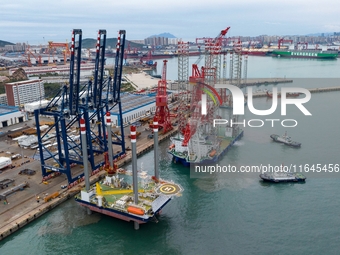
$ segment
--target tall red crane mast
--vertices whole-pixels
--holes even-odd
[[[128,46],[126,52],[126,53],[130,54],[133,53],[131,54],[136,54],[138,51],[136,47],[132,48],[131,47],[130,43],[129,41]]]
[[[220,78],[221,60],[220,55],[222,51],[223,40],[228,31],[229,31],[230,27],[227,27],[227,28],[223,30],[214,38],[207,38],[204,40],[205,50],[205,73],[204,75],[205,79],[205,83],[212,85],[216,83],[221,77]]]
[[[158,121],[158,125],[160,128],[162,133],[164,134],[173,129],[170,118],[171,118],[170,110],[169,110],[168,106],[167,87],[166,76],[167,60],[163,60],[164,63],[162,71],[162,77],[160,81],[158,82],[158,86],[156,98],[156,106],[155,117]],[[150,124],[150,128],[154,128],[152,124]]]
[[[193,86],[190,104],[190,111],[189,111],[191,114],[190,118],[183,129],[180,130],[181,134],[183,134],[184,138],[182,144],[182,146],[188,146],[188,143],[193,134],[195,133],[197,128],[198,122],[201,116],[202,116],[201,111],[199,104],[201,100],[202,96],[202,90],[204,82],[204,67],[201,67],[201,71],[198,66],[198,64],[201,58],[199,58],[192,66],[192,74],[189,78],[189,84],[190,82]]]

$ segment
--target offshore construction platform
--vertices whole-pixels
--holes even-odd
[[[133,221],[135,229],[138,229],[140,224],[146,223],[150,221],[158,222],[157,216],[162,208],[171,200],[173,196],[179,196],[182,191],[181,186],[171,181],[160,180],[158,167],[159,163],[158,152],[158,124],[156,120],[153,122],[154,140],[154,150],[155,172],[151,179],[145,171],[137,172],[136,134],[136,127],[131,125],[132,165],[132,184],[129,184],[122,176],[127,176],[127,171],[123,169],[118,169],[111,159],[113,154],[112,150],[112,146],[109,146],[108,157],[106,157],[106,166],[107,174],[104,180],[99,182],[90,187],[88,168],[84,161],[85,181],[85,187],[80,194],[76,196],[76,201],[83,206],[87,208],[89,213],[93,211],[97,212],[126,221]],[[85,121],[81,119],[81,134],[84,144],[86,144],[86,134]],[[109,113],[108,112],[107,124],[109,133],[111,132],[111,122]],[[110,135],[108,138],[110,144],[111,140]],[[82,152],[86,155],[86,149]]]
[[[160,125],[156,119],[161,116],[157,114],[152,125],[154,136],[155,150],[155,176],[149,177],[146,171],[137,175],[136,126],[131,126],[131,138],[133,169],[132,173],[133,179],[131,184],[124,180],[123,175],[127,175],[127,171],[118,168],[114,162],[126,156],[125,151],[124,131],[122,117],[122,108],[120,94],[122,75],[126,30],[120,30],[117,39],[116,53],[114,67],[114,77],[104,77],[106,30],[98,30],[97,40],[94,79],[80,85],[80,73],[82,33],[81,29],[74,29],[72,33],[70,71],[70,77],[69,84],[63,86],[57,94],[45,108],[35,110],[36,124],[39,128],[39,116],[44,115],[54,117],[54,123],[43,135],[37,127],[37,132],[42,173],[47,180],[52,174],[61,173],[66,174],[69,184],[67,188],[71,188],[79,182],[85,180],[85,187],[75,199],[78,203],[87,208],[88,212],[94,211],[120,219],[134,222],[135,229],[139,229],[139,224],[157,220],[156,216],[159,212],[174,196],[178,196],[182,191],[181,186],[169,181],[162,180],[159,176],[158,163],[158,127],[164,127],[164,119],[160,118]],[[120,132],[119,136],[111,130],[111,110],[119,113]],[[103,169],[107,171],[105,179],[91,186],[89,177]],[[44,143],[44,137],[56,136],[57,146],[57,151],[51,151]],[[164,100],[166,100],[166,90],[159,89],[157,97],[162,105],[159,109],[164,110]],[[80,172],[73,171],[80,166],[85,170]],[[113,145],[117,149],[115,154],[113,150]],[[99,159],[101,154],[105,161]]]
[[[216,89],[214,84],[223,83],[241,87],[242,53],[242,45],[240,40],[233,39],[233,50],[230,57],[230,76],[228,81],[226,77],[226,59],[227,51],[223,51],[223,46],[229,40],[225,37],[230,28],[230,26],[221,31],[216,38],[199,38],[195,40],[197,44],[200,40],[204,46],[205,65],[199,69],[198,64],[201,59],[201,56],[192,66],[192,75],[187,80],[189,65],[189,43],[179,43],[179,54],[178,59],[179,63],[178,74],[179,87],[185,90],[189,83],[192,86],[190,99],[185,98],[188,94],[182,93],[178,110],[179,114],[179,134],[171,138],[171,144],[168,151],[173,157],[173,162],[179,162],[186,166],[199,163],[206,164],[218,161],[223,154],[239,139],[243,136],[243,132],[238,125],[229,126],[230,124],[221,125],[213,127],[214,119],[232,119],[233,123],[237,123],[237,116],[233,116],[230,112],[233,104],[231,94],[228,94],[226,89]],[[245,63],[245,78],[246,76],[246,69],[247,63]],[[186,104],[190,100],[190,105]],[[244,60],[247,61],[246,55]],[[223,66],[221,63],[223,58]]]

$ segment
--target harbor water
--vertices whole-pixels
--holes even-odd
[[[244,126],[244,135],[221,160],[218,164],[222,166],[258,166],[262,165],[283,166],[303,166],[303,173],[307,178],[306,183],[265,183],[260,180],[258,173],[245,173],[233,174],[225,173],[204,175],[193,178],[190,174],[189,168],[173,163],[167,151],[170,141],[163,142],[160,146],[160,174],[162,178],[175,181],[184,188],[183,196],[175,198],[163,209],[158,222],[141,225],[138,231],[134,230],[133,224],[94,213],[90,215],[73,200],[68,201],[0,242],[0,254],[161,254],[340,254],[340,218],[338,213],[340,206],[340,172],[312,173],[311,167],[319,164],[329,170],[329,164],[340,165],[340,136],[339,132],[340,122],[339,102],[340,91],[312,94],[310,101],[304,105],[312,115],[307,117],[294,105],[287,106],[287,116],[281,116],[281,106],[271,116],[255,116],[246,107],[244,120],[261,119],[265,123],[260,127]],[[280,59],[268,57],[248,57],[248,78],[292,78],[294,83],[253,87],[254,91],[271,90],[273,86],[313,88],[340,86],[340,60],[324,61],[308,59]],[[293,140],[303,143],[301,148],[293,148],[271,141],[270,134],[282,135],[286,131]],[[153,174],[153,150],[138,158],[138,167]],[[270,109],[273,100],[264,98],[254,98],[254,108],[259,109]],[[168,79],[177,79],[177,58],[168,60]],[[296,127],[284,127],[280,122],[285,119],[293,119],[297,121]],[[280,119],[273,124],[264,119]],[[156,72],[161,73],[160,64]],[[225,110],[221,110],[221,115],[226,114]],[[132,169],[131,165],[127,165],[126,169]]]

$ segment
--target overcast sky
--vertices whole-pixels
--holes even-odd
[[[163,0],[79,0],[56,0],[52,1],[40,0],[2,0],[0,6],[0,40],[12,42],[27,42],[31,44],[44,44],[48,41],[61,42],[70,41],[72,28],[82,28],[83,38],[96,38],[98,29],[106,29],[108,38],[117,37],[117,30],[126,29],[126,40],[143,39],[151,35],[167,32],[185,40],[193,39],[197,37],[216,37],[221,30],[231,26],[227,36],[286,35],[306,34],[324,32],[340,32],[340,0],[330,0],[317,1],[309,0],[173,0],[169,1]]]

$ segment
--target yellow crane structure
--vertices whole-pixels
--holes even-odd
[[[107,191],[103,191],[98,182],[96,184],[96,191],[97,195],[103,196],[108,195],[126,194],[134,193],[132,189],[118,189],[112,190],[112,189]],[[146,191],[142,189],[139,189],[138,192],[143,193]]]
[[[38,66],[42,66],[42,59],[40,55],[36,56],[31,50],[29,45],[28,45],[25,52],[28,67],[31,67],[32,66],[31,57],[35,58],[36,62],[37,62]]]
[[[70,50],[69,45],[66,41],[66,43],[57,43],[52,41],[48,41],[49,57],[48,63],[49,62],[50,64],[50,56],[52,53],[53,59],[53,63],[54,61],[54,55],[56,51],[56,48],[64,48],[63,51],[64,60],[64,64],[66,64],[67,60],[67,56],[68,58],[70,55]]]

